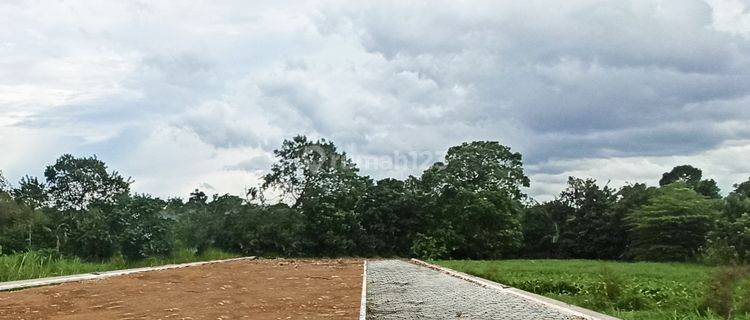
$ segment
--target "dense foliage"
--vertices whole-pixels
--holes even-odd
[[[553,200],[538,204],[523,192],[530,182],[523,169],[522,155],[495,141],[474,141],[450,148],[443,160],[429,167],[418,178],[373,180],[361,174],[354,162],[331,142],[298,136],[286,141],[274,153],[277,159],[258,187],[249,189],[246,195],[208,195],[197,189],[186,199],[163,199],[130,192],[131,180],[112,170],[95,157],[64,155],[45,169],[43,179],[27,176],[14,185],[0,176],[0,253],[7,254],[39,249],[88,260],[103,260],[115,256],[131,261],[171,255],[175,250],[188,249],[200,253],[214,248],[246,255],[279,256],[412,256],[434,258],[500,259],[516,257],[632,260],[705,261],[715,263],[746,263],[750,258],[750,181],[740,183],[723,199],[714,180],[704,179],[702,170],[685,164],[664,174],[658,187],[639,183],[616,189],[593,180],[570,177],[566,188]],[[280,195],[280,201],[269,204],[268,195]]]

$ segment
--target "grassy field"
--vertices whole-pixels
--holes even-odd
[[[653,319],[727,319],[707,312],[703,306],[707,295],[715,295],[708,290],[718,269],[702,265],[678,263],[632,263],[579,260],[512,260],[490,261],[452,261],[432,261],[437,264],[518,288],[624,319],[648,320]],[[730,299],[734,309],[742,309],[741,305],[749,303],[750,297],[736,294]],[[750,319],[750,314],[733,311],[730,319]]]
[[[211,260],[232,258],[237,256],[216,250],[208,250],[199,255],[189,250],[180,250],[170,257],[158,258],[151,258],[137,262],[126,262],[121,259],[114,258],[110,261],[100,262],[86,262],[76,258],[57,258],[49,254],[37,252],[31,252],[0,256],[0,282],[66,275],[140,267]]]

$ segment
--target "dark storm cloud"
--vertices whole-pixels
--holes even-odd
[[[745,98],[750,92],[750,49],[748,39],[712,29],[712,8],[702,1],[581,1],[555,6],[546,2],[532,1],[524,4],[484,3],[476,10],[448,5],[431,9],[394,5],[376,6],[341,18],[362,32],[361,43],[372,52],[378,52],[406,69],[433,76],[444,90],[458,83],[470,88],[476,96],[476,105],[463,105],[461,114],[451,120],[474,124],[487,121],[512,119],[524,128],[534,146],[521,145],[531,162],[570,158],[645,155],[669,155],[694,153],[712,148],[729,139],[750,138],[750,131],[732,132],[720,129],[720,123],[733,120],[746,121],[750,117]],[[336,30],[329,18],[324,30]]]

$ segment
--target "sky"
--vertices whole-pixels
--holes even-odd
[[[417,176],[430,164],[441,159],[448,148],[466,141],[496,140],[523,154],[526,172],[532,180],[527,193],[540,201],[552,199],[564,188],[568,176],[591,178],[614,187],[636,182],[656,184],[662,173],[677,165],[690,164],[703,169],[705,177],[715,179],[725,193],[750,176],[750,2],[746,0],[706,0],[434,1],[92,1],[0,1],[0,156],[0,169],[11,182],[27,174],[39,176],[60,154],[96,155],[114,169],[134,179],[133,191],[161,196],[185,196],[196,187],[211,193],[240,193],[256,184],[274,161],[272,152],[285,139],[299,134],[332,140],[356,161],[363,173],[376,178]]]

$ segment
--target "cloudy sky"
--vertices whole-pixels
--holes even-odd
[[[544,201],[560,191],[568,175],[596,178],[615,187],[629,182],[654,182],[674,165],[690,163],[703,169],[706,176],[716,179],[724,190],[750,177],[750,3],[742,0],[429,1],[183,1],[46,2],[0,1],[0,169],[12,181],[26,174],[39,175],[59,154],[97,155],[115,169],[135,179],[134,190],[163,196],[184,195],[198,186],[212,193],[238,193],[252,185],[273,160],[270,152],[284,140],[297,134],[329,138],[355,158],[365,173],[377,178],[416,175],[453,145],[472,140],[497,140],[523,153],[527,172],[533,181],[528,193]]]

